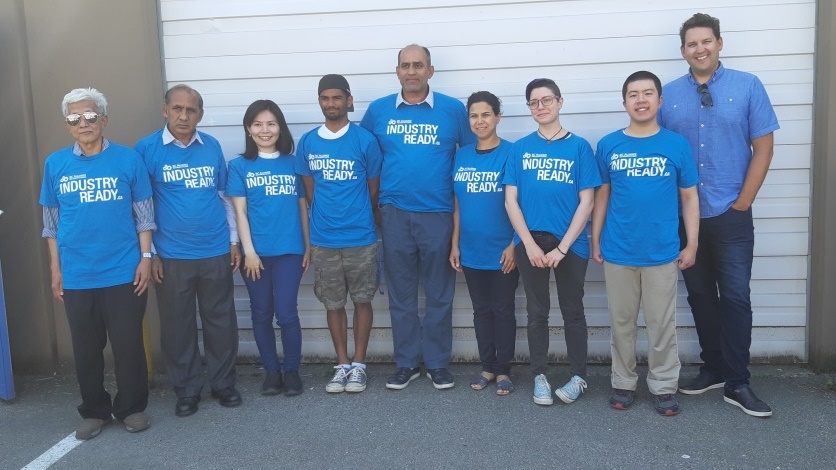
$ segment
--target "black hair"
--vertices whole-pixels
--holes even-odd
[[[539,78],[531,81],[526,87],[525,93],[526,101],[530,100],[531,93],[534,89],[544,87],[550,89],[554,95],[558,98],[562,97],[560,90],[558,86],[553,80],[546,78]]]
[[[197,98],[199,109],[202,113],[204,104],[203,99],[201,95],[198,91],[187,85],[183,84],[179,84],[174,86],[167,90],[164,96],[164,102],[169,105],[171,95],[175,92],[182,90],[187,91],[191,93]]]
[[[662,85],[660,79],[656,75],[651,72],[642,70],[635,72],[628,76],[624,83],[622,87],[622,99],[626,101],[626,97],[628,86],[631,83],[642,80],[652,80],[659,96],[663,95],[662,94]]]
[[[258,114],[265,110],[270,112],[275,116],[279,126],[280,134],[276,146],[277,150],[282,154],[292,154],[295,149],[295,145],[292,136],[285,118],[281,110],[277,104],[270,100],[257,100],[248,107],[244,115],[243,120],[245,139],[245,151],[241,154],[246,158],[252,160],[258,156],[258,148],[255,142],[251,137],[248,129],[252,124]]]
[[[721,36],[719,19],[703,13],[696,13],[682,24],[679,33],[681,41],[681,46],[685,46],[685,38],[686,32],[690,29],[698,27],[706,27],[712,29],[715,39],[719,40]]]
[[[398,64],[396,65],[400,65],[400,62],[401,52],[407,48],[414,47],[418,47],[422,49],[426,55],[427,59],[427,63],[426,66],[431,66],[431,55],[429,50],[427,47],[416,44],[411,44],[398,51]]]
[[[493,110],[494,114],[499,115],[501,112],[501,102],[499,98],[492,93],[487,91],[477,91],[469,96],[466,106],[467,111],[470,112],[470,109],[473,104],[483,102],[488,104]]]

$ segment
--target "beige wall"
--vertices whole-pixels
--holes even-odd
[[[810,308],[809,329],[810,364],[816,371],[836,371],[836,282],[836,60],[833,42],[836,25],[836,9],[831,1],[818,1],[817,22],[815,111],[814,119],[813,195],[811,238]]]
[[[3,264],[13,366],[16,372],[52,370],[72,363],[69,335],[61,304],[50,300],[48,258],[45,242],[40,238],[41,223],[40,208],[37,203],[44,157],[57,149],[72,144],[61,119],[60,104],[64,94],[72,88],[93,86],[108,97],[110,121],[105,136],[114,141],[130,145],[162,125],[161,111],[163,81],[160,59],[157,2],[145,0],[55,2],[51,0],[13,0],[0,3],[0,79],[4,112],[0,114],[0,136],[4,143],[3,168],[0,174],[0,209],[7,211],[0,221],[0,258]],[[152,300],[149,304],[149,317],[157,319]],[[156,322],[152,321],[152,330],[156,330]]]

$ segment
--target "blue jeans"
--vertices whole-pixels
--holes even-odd
[[[688,292],[688,300],[694,319],[702,351],[700,356],[704,363],[702,370],[725,380],[727,390],[749,383],[750,374],[748,369],[752,327],[752,313],[750,297],[750,286],[754,241],[754,231],[751,208],[746,212],[730,209],[721,215],[700,220],[699,243],[695,265],[684,271],[683,275]],[[684,244],[685,237],[684,229],[680,223],[680,237]]]
[[[448,261],[451,245],[452,213],[425,213],[402,210],[390,204],[381,205],[384,264],[388,290],[393,342],[394,358],[397,367],[418,367],[421,353],[427,368],[447,368],[452,350],[452,304],[455,288],[455,273]],[[419,280],[423,283],[426,302],[423,320],[419,317],[418,299]]]
[[[278,256],[264,256],[260,258],[264,268],[259,279],[255,280],[243,275],[250,299],[253,334],[265,371],[297,371],[300,365],[302,337],[297,305],[298,290],[303,272],[302,255],[290,254]],[[284,360],[283,369],[277,353],[275,332],[272,325],[273,315],[280,329]]]

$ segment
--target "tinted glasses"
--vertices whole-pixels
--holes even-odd
[[[97,122],[100,114],[93,112],[86,112],[78,114],[76,113],[67,115],[65,118],[66,122],[71,126],[76,126],[79,124],[82,117],[90,124]]]
[[[702,84],[697,87],[697,91],[700,95],[700,101],[702,106],[710,107],[713,106],[713,99],[709,91],[707,84]]]

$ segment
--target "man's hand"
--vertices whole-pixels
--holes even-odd
[[[52,269],[51,274],[51,289],[54,297],[63,303],[63,281],[62,272],[58,269]]]
[[[148,258],[142,258],[139,263],[136,269],[133,284],[136,287],[134,291],[137,296],[142,295],[147,289],[151,276],[151,269],[152,261]]]
[[[151,265],[151,279],[157,284],[162,283],[164,277],[163,266],[159,255],[152,260]]]
[[[460,261],[460,251],[458,246],[452,246],[449,257],[449,261],[451,266],[455,271],[459,272],[463,272]]]
[[[231,260],[230,264],[233,270],[233,273],[239,269],[241,262],[241,254],[239,246],[236,244],[230,244],[230,254]]]

